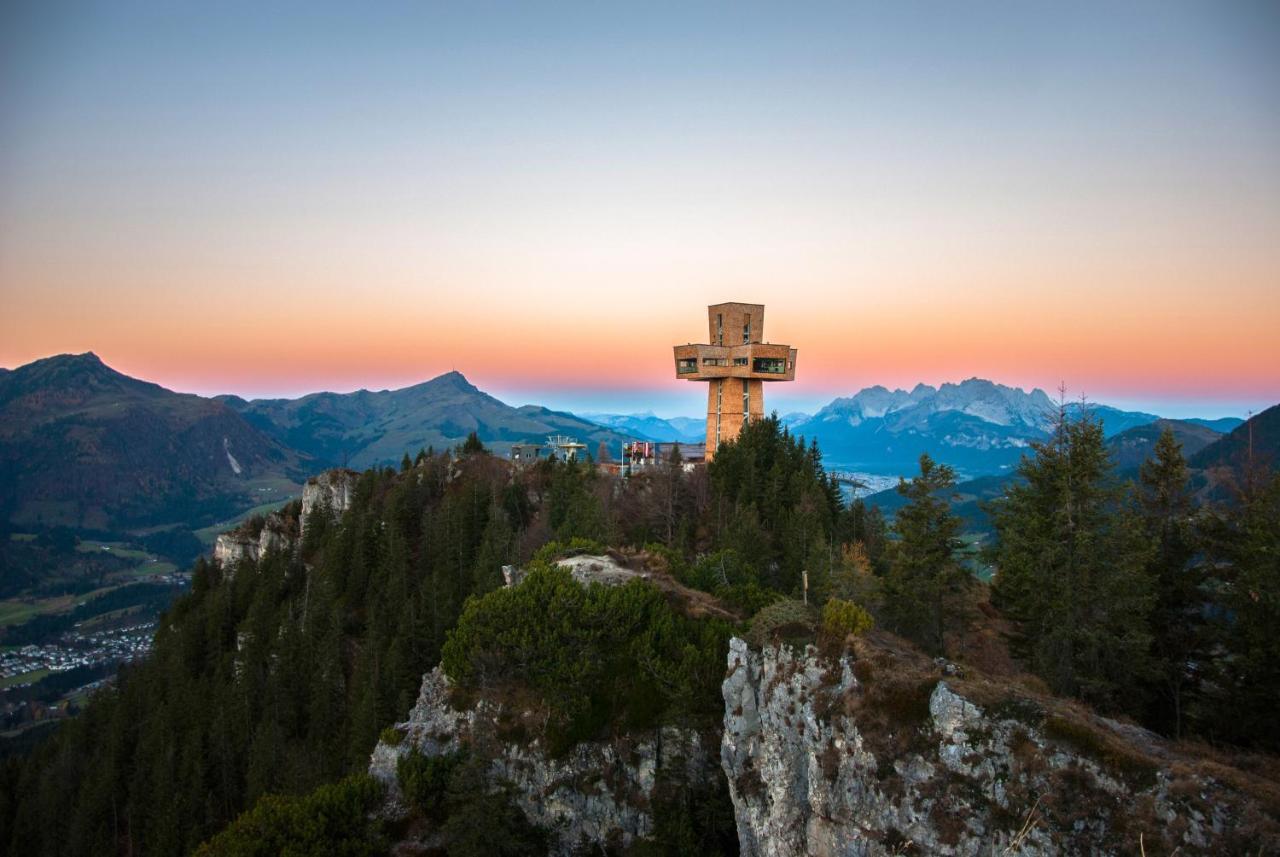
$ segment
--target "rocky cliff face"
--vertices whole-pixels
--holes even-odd
[[[1280,846],[1280,828],[1266,802],[1267,788],[1239,770],[1180,755],[1145,730],[1099,718],[1066,703],[960,675],[909,653],[862,652],[835,660],[819,658],[812,646],[800,655],[785,645],[756,652],[736,638],[731,645],[723,691],[727,711],[720,755],[732,795],[743,855],[1025,854],[1165,854],[1256,853]]]
[[[563,757],[551,758],[539,741],[517,742],[501,738],[510,713],[500,703],[481,701],[456,710],[450,702],[450,683],[439,667],[425,676],[418,699],[407,720],[394,727],[401,740],[394,744],[380,741],[373,752],[369,773],[389,788],[384,814],[395,820],[409,815],[397,781],[397,761],[415,748],[428,756],[454,753],[466,747],[489,758],[489,780],[511,786],[518,805],[532,823],[553,831],[555,854],[570,854],[579,846],[624,848],[653,831],[652,805],[659,773],[680,765],[683,775],[691,779],[716,777],[715,761],[697,732],[669,728],[630,737],[627,741],[579,743]],[[426,841],[414,843],[418,848],[438,845],[426,831]]]
[[[214,558],[222,567],[225,573],[233,573],[236,565],[245,560],[257,561],[271,551],[291,552],[297,544],[300,534],[296,506],[268,514],[264,519],[252,521],[236,529],[217,536],[214,549]]]
[[[354,489],[359,477],[358,473],[352,470],[339,468],[327,471],[309,479],[303,489],[300,522],[303,529],[312,511],[317,508],[328,507],[336,519],[351,506]]]
[[[723,775],[732,799],[741,853],[766,857],[925,854],[961,855],[1184,854],[1271,853],[1280,846],[1280,790],[1272,783],[1206,755],[1174,747],[1143,729],[1107,719],[1008,680],[992,681],[927,658],[885,634],[841,656],[822,656],[811,646],[799,651],[785,644],[755,650],[739,639],[732,640],[723,687],[725,713],[718,772],[711,754],[716,737],[670,728],[607,742],[584,742],[554,758],[536,738],[535,715],[513,701],[482,700],[459,703],[439,668],[425,676],[417,703],[391,739],[378,743],[368,770],[389,788],[384,814],[395,822],[413,817],[397,785],[397,762],[414,749],[432,757],[465,749],[485,759],[491,785],[506,784],[528,820],[553,832],[555,854],[569,854],[582,847],[622,851],[654,832],[655,788],[674,771],[687,782],[708,783]],[[438,833],[409,825],[412,834],[397,853],[445,847]]]
[[[257,561],[271,551],[292,552],[299,542],[308,516],[316,509],[328,509],[336,519],[351,506],[354,490],[360,474],[348,469],[334,469],[312,477],[304,484],[300,507],[296,502],[282,510],[271,513],[263,519],[252,519],[240,527],[217,536],[214,549],[214,559],[226,570],[233,569],[236,564],[245,560]]]

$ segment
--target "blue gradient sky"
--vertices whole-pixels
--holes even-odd
[[[0,15],[0,364],[8,367],[55,352],[94,350],[115,367],[182,390],[267,395],[404,385],[455,368],[502,398],[583,409],[698,413],[703,390],[674,380],[669,345],[701,337],[704,305],[728,299],[767,303],[770,338],[801,347],[798,382],[771,392],[770,407],[807,409],[872,383],[907,387],[980,375],[1020,386],[1057,387],[1170,415],[1241,413],[1280,401],[1280,3],[949,3],[663,6],[377,4],[63,4],[8,2]]]

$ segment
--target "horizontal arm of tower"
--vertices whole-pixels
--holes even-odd
[[[764,381],[794,381],[797,350],[785,344],[747,343],[748,344],[723,346],[707,344],[691,344],[674,346],[676,377],[684,380],[705,381],[722,378],[746,378]]]

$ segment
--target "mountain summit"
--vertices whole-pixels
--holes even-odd
[[[1019,388],[1013,388],[975,377],[958,383],[946,383],[937,388],[920,383],[910,392],[900,389],[891,391],[881,385],[865,388],[852,397],[836,399],[817,413],[812,420],[827,422],[844,421],[853,427],[869,420],[896,418],[914,426],[926,423],[929,417],[948,412],[956,412],[1001,426],[1021,426],[1040,431],[1047,426],[1055,407],[1044,391],[1037,388],[1028,393]]]
[[[925,452],[969,476],[1008,472],[1028,449],[1031,441],[1046,438],[1059,407],[1038,387],[1029,392],[976,377],[956,383],[945,383],[938,387],[918,383],[911,391],[874,386],[863,389],[852,397],[837,398],[809,419],[792,426],[795,433],[817,439],[830,466],[876,473],[897,474],[913,471],[920,454]],[[1159,419],[1156,415],[1126,412],[1103,406],[1088,406],[1096,418],[1102,420],[1107,435]],[[1073,403],[1067,406],[1072,412],[1081,406]]]
[[[243,415],[249,422],[282,443],[306,453],[329,465],[348,465],[359,468],[397,463],[405,452],[430,447],[445,449],[461,443],[471,431],[499,451],[505,451],[513,442],[544,439],[555,434],[572,435],[587,443],[591,453],[601,441],[617,452],[625,435],[576,416],[536,406],[513,407],[478,389],[460,372],[452,371],[418,384],[394,390],[316,393],[297,399],[267,399],[248,401],[233,396],[220,399]]]
[[[0,519],[29,524],[64,524],[101,529],[206,520],[251,504],[251,494],[260,486],[282,484],[303,476],[307,469],[296,454],[263,435],[223,403],[173,391],[117,372],[91,353],[44,358],[0,375]]]
[[[66,403],[84,402],[99,394],[116,393],[146,396],[170,392],[156,384],[132,378],[109,367],[92,351],[79,354],[64,354],[41,359],[0,375],[0,406],[7,406],[29,396],[37,396],[43,404],[54,398]]]

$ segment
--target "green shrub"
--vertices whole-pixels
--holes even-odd
[[[485,763],[480,758],[470,757],[461,761],[451,773],[445,800],[447,818],[441,827],[450,857],[501,857],[550,853],[550,840],[546,831],[532,824],[515,802],[512,791],[506,785],[490,783]]]
[[[642,730],[681,717],[710,721],[719,719],[723,705],[718,692],[730,627],[719,620],[691,620],[674,613],[656,587],[638,579],[621,586],[579,585],[565,569],[534,565],[520,586],[498,590],[468,600],[457,625],[449,634],[440,661],[446,674],[461,687],[475,689],[517,685],[532,689],[549,709],[548,740],[554,751],[594,737],[611,724]]]
[[[579,537],[574,537],[562,541],[558,540],[549,542],[541,546],[533,556],[531,563],[541,563],[553,566],[556,560],[567,557],[586,554],[591,555],[603,555],[606,551],[605,546],[596,540]]]
[[[752,615],[782,597],[779,592],[762,586],[754,569],[743,561],[735,550],[726,549],[703,555],[691,564],[684,563],[676,553],[660,546],[646,546],[646,550],[664,554],[673,577],[688,587],[710,593],[747,615]]]
[[[727,587],[721,587],[714,591],[715,595],[728,604],[741,610],[748,615],[753,615],[783,598],[777,591],[763,587],[753,581],[745,583]]]
[[[752,644],[758,646],[779,642],[799,643],[811,641],[816,634],[816,624],[813,610],[799,600],[787,599],[777,601],[763,608],[752,618],[746,638]]]
[[[405,798],[411,806],[430,818],[439,819],[445,808],[447,792],[452,775],[465,758],[463,753],[429,756],[422,753],[415,747],[407,754],[401,757],[397,764],[397,781]]]
[[[386,853],[387,845],[379,828],[368,816],[381,799],[383,792],[381,785],[367,775],[357,775],[335,784],[323,786],[304,796],[266,795],[222,831],[197,849],[195,857],[331,857],[369,857]]]
[[[828,636],[838,640],[843,640],[850,635],[860,636],[874,627],[874,619],[864,608],[850,601],[832,598],[825,605],[822,612],[822,631]]]
[[[390,726],[383,729],[379,736],[380,742],[389,746],[397,746],[403,741],[405,734],[403,731],[393,726]]]

